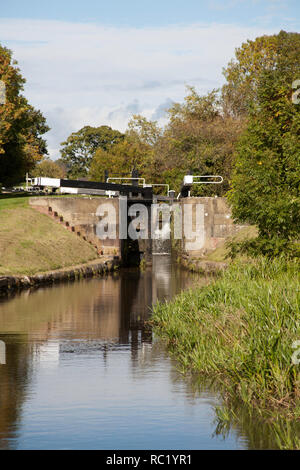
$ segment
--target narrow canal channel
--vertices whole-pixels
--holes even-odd
[[[176,363],[171,359],[161,343],[145,323],[149,319],[151,304],[160,299],[169,299],[182,289],[206,280],[181,269],[172,262],[169,256],[155,256],[152,271],[125,270],[105,278],[86,280],[37,290],[33,292],[25,291],[9,299],[2,299],[0,303],[0,339],[6,343],[6,365],[0,365],[0,448],[5,449],[244,449],[250,446],[247,434],[239,429],[229,431],[225,437],[216,434],[215,411],[219,397],[204,384],[200,387],[179,373]]]

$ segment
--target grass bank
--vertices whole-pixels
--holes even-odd
[[[300,324],[299,267],[296,261],[287,262],[281,259],[271,261],[260,259],[251,263],[235,262],[213,282],[207,286],[184,292],[169,303],[160,303],[155,306],[152,319],[158,334],[165,339],[172,352],[176,355],[184,371],[190,369],[213,378],[220,385],[227,403],[232,404],[238,400],[267,420],[278,420],[281,416],[287,421],[295,422],[300,419],[300,364],[294,364],[291,358],[297,355],[292,343],[300,339]],[[296,436],[293,446],[300,446],[299,436]]]
[[[200,256],[194,255],[191,251],[188,255],[181,251],[181,246],[178,240],[173,241],[173,249],[177,254],[177,262],[191,272],[206,273],[215,273],[226,268],[232,261],[230,254],[230,248],[229,246],[230,242],[236,243],[254,238],[257,236],[258,232],[256,227],[252,226],[246,226],[233,235],[225,239],[218,244],[217,248]],[[240,259],[247,261],[247,258],[244,254]]]
[[[2,197],[0,199],[0,275],[34,274],[86,263],[97,258],[97,254],[94,248],[84,241],[68,231],[45,215],[39,213],[29,207],[28,202],[28,197]]]

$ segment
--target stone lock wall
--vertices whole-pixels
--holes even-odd
[[[96,246],[106,254],[112,254],[120,256],[120,241],[118,237],[119,204],[118,199],[112,198],[89,197],[85,198],[79,197],[39,197],[35,198],[30,198],[30,205],[41,212],[49,215],[49,209],[51,209],[50,213],[57,213],[58,216],[63,218],[63,221],[68,224],[74,231]],[[116,239],[108,239],[100,240],[96,232],[97,225],[101,218],[97,213],[101,207],[108,203],[113,205],[116,215],[116,219],[109,221],[114,227],[116,231]]]
[[[183,226],[185,230],[190,229],[190,231],[196,230],[196,207],[199,206],[198,210],[200,226],[198,228],[198,235],[192,243],[183,235],[182,246],[183,251],[194,256],[202,256],[212,251],[222,242],[227,238],[231,236],[245,226],[243,225],[238,225],[233,222],[230,209],[225,198],[217,197],[190,197],[181,200],[182,208]],[[192,210],[187,208],[192,204]]]
[[[117,255],[125,259],[125,255],[128,250],[128,241],[119,240],[119,198],[85,197],[37,197],[30,199],[30,205],[40,211],[49,214],[49,208],[66,222],[78,233],[90,241],[106,254],[112,254]],[[234,224],[231,215],[230,209],[225,198],[203,197],[189,197],[173,203],[181,206],[183,235],[181,242],[182,251],[193,256],[203,256],[212,251],[227,238],[233,235],[245,226]],[[116,239],[99,239],[96,232],[97,225],[101,218],[97,213],[101,207],[105,210],[104,205],[108,203],[113,204],[115,211],[115,215],[110,222],[116,233]],[[152,255],[152,245],[151,240],[139,240],[131,250],[142,254],[149,262]],[[195,232],[197,227],[195,240],[188,239],[185,234]],[[198,210],[199,225],[196,227],[196,214]],[[152,211],[148,200],[148,210]],[[135,201],[128,201],[129,205]]]

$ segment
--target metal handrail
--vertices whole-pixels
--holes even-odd
[[[143,182],[143,188],[145,184],[145,178],[133,177],[108,177],[106,181],[107,183],[112,180],[131,180],[138,181],[142,180]]]
[[[217,175],[213,175],[195,176],[193,174],[193,183],[191,184],[220,184],[224,181],[222,176]],[[194,181],[194,178],[218,178],[221,180],[217,181]]]

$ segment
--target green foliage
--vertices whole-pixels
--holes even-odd
[[[12,60],[12,52],[8,49],[0,46],[0,80],[4,82],[6,91],[5,96],[5,103],[0,105],[0,180],[5,186],[14,184],[24,180],[25,173],[31,171],[35,167],[36,162],[40,161],[47,152],[45,140],[41,136],[49,130],[44,117],[40,111],[36,110],[32,107],[21,93],[25,82],[17,66],[17,62]]]
[[[21,197],[7,198],[0,197],[0,275],[7,275],[24,274],[29,275],[33,274],[85,263],[98,257],[95,249],[87,242],[80,237],[76,237],[45,215],[38,212],[28,206],[28,198]]]
[[[292,82],[300,76],[300,66],[299,62],[300,48],[300,36],[290,35],[286,33],[280,33],[277,45],[277,65],[271,70],[262,70],[257,81],[256,98],[251,107],[248,125],[238,144],[236,163],[229,199],[234,217],[238,222],[246,222],[257,226],[259,231],[259,240],[248,245],[249,250],[253,253],[261,252],[273,256],[283,251],[296,255],[299,251],[293,242],[299,238],[300,228],[300,157],[300,112],[300,106],[293,103],[291,99],[292,91]],[[240,247],[247,250],[247,243]]]
[[[253,40],[249,40],[236,49],[235,56],[223,70],[226,82],[222,89],[222,106],[225,113],[237,118],[248,116],[249,110],[254,103],[257,103],[257,94],[261,73],[274,71],[278,66],[278,62],[283,60],[283,47],[288,51],[287,60],[290,64],[297,62],[297,51],[299,48],[300,37],[299,33],[287,33],[281,30],[279,34],[261,36]],[[289,64],[286,63],[288,68]]]
[[[150,147],[138,141],[128,137],[118,142],[107,150],[100,148],[96,151],[91,163],[89,174],[89,178],[92,180],[103,180],[104,170],[107,170],[110,176],[122,177],[130,177],[132,169],[135,167],[144,177],[149,167],[147,164],[149,155],[146,154]]]
[[[265,35],[255,39],[254,41],[249,40],[241,45],[241,47],[236,49],[235,56],[223,70],[223,74],[226,78],[226,82],[222,89],[222,98],[224,111],[229,114],[237,118],[241,116],[247,116],[249,111],[249,107],[256,99],[257,86],[260,74],[262,70],[271,70],[276,66],[278,52],[276,47],[278,35],[273,35],[269,36]]]
[[[97,149],[102,149],[103,151],[107,151],[124,138],[124,134],[107,126],[94,127],[86,126],[78,131],[71,134],[66,141],[62,143],[61,155],[61,159],[68,169],[68,176],[72,178],[83,177],[87,176],[93,157]],[[102,176],[105,169],[105,166],[102,170]]]
[[[50,159],[44,159],[43,161],[39,163],[31,174],[32,176],[37,177],[39,176],[44,177],[57,178],[61,179],[65,178],[66,174],[66,173],[62,166],[57,163],[58,162],[53,161]]]
[[[184,99],[184,104],[174,103],[173,106],[168,110],[171,121],[174,121],[178,119],[182,121],[188,120],[207,121],[212,121],[215,117],[219,116],[220,106],[220,101],[219,94],[218,90],[214,89],[210,92],[202,96],[197,93],[195,87],[186,86],[188,93]]]
[[[127,139],[138,144],[141,150],[141,160],[138,165],[146,179],[152,183],[168,183],[171,189],[179,192],[184,175],[189,171],[196,175],[202,175],[221,174],[226,182],[222,185],[200,185],[193,188],[193,195],[224,195],[229,188],[229,178],[231,173],[233,152],[235,143],[243,127],[243,121],[235,120],[229,116],[225,117],[222,112],[219,92],[215,90],[203,96],[199,95],[193,87],[187,87],[187,94],[182,104],[175,102],[167,112],[169,120],[164,129],[160,128],[156,121],[150,121],[139,115],[134,115],[129,124]]]
[[[158,126],[157,121],[151,121],[140,115],[133,115],[131,119],[128,124],[128,128],[127,135],[132,139],[151,146],[155,145],[158,140],[162,134],[162,129]]]
[[[148,183],[168,183],[171,189],[179,192],[184,175],[189,171],[196,175],[207,175],[218,174],[224,177],[224,185],[200,185],[193,188],[193,195],[224,195],[229,188],[229,180],[232,169],[232,159],[236,141],[244,125],[244,120],[236,120],[229,116],[225,116],[222,112],[219,92],[215,90],[203,96],[199,95],[193,87],[187,87],[187,94],[183,104],[175,103],[168,111],[169,122],[164,129],[160,128],[156,121],[151,121],[140,115],[134,115],[128,125],[128,129],[124,140],[109,148],[99,148],[95,153],[90,167],[89,174],[90,179],[103,179],[104,169],[108,170],[110,175],[117,176],[129,175],[134,165]]]
[[[229,251],[227,256],[233,259],[241,254],[245,254],[254,257],[261,255],[272,258],[273,257],[277,257],[283,254],[287,257],[292,258],[300,257],[300,247],[299,243],[290,241],[286,239],[276,237],[260,237],[262,236],[252,239],[239,242],[232,241],[226,244]]]

